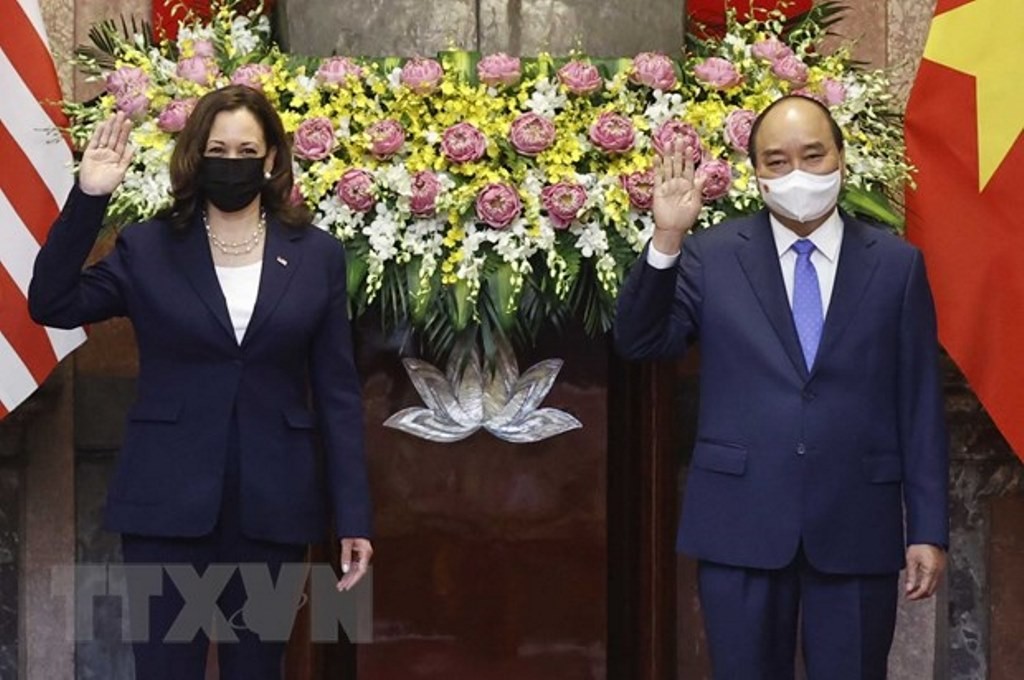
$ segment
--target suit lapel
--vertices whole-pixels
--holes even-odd
[[[215,272],[213,259],[201,219],[197,217],[180,240],[176,241],[173,251],[180,267],[194,290],[216,319],[231,340],[235,342],[235,336],[224,296]]]
[[[877,239],[872,228],[849,216],[843,214],[844,231],[835,280],[819,348],[811,376],[834,349],[843,331],[854,317],[857,309],[877,268],[878,259],[872,249]]]
[[[737,257],[759,302],[781,342],[787,355],[802,378],[806,378],[808,374],[794,323],[783,280],[777,250],[766,210],[750,218],[745,228],[740,231],[740,237],[745,241],[737,251]]]
[[[300,230],[287,228],[271,217],[267,225],[267,234],[257,300],[252,315],[242,342],[242,348],[250,343],[253,336],[273,313],[295,272],[301,264],[302,250],[298,243],[304,233]]]

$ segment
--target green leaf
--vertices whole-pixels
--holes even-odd
[[[365,258],[355,252],[355,249],[346,250],[346,284],[348,294],[351,300],[365,299],[365,292],[362,285],[368,271],[368,265]]]
[[[551,59],[536,59],[537,71],[537,75],[543,78],[547,78],[551,76],[553,71],[554,63]]]
[[[456,333],[452,323],[452,318],[443,304],[433,304],[428,311],[428,317],[421,338],[421,348],[424,355],[438,363],[443,363],[450,352],[456,337]]]
[[[840,22],[849,9],[844,3],[833,0],[818,2],[808,11],[789,22],[789,28],[812,26],[827,30]]]
[[[848,186],[845,192],[842,203],[844,208],[852,213],[869,218],[890,226],[902,232],[904,224],[903,216],[894,210],[888,197],[879,190],[870,190],[857,187]]]
[[[472,317],[473,310],[469,300],[470,291],[469,284],[463,280],[458,280],[453,288],[453,294],[455,306],[455,310],[454,327],[456,331],[461,331],[467,328]]]
[[[435,271],[433,276],[429,279],[426,291],[421,290],[421,285],[422,258],[417,258],[408,264],[406,269],[409,294],[409,305],[412,322],[419,327],[426,323],[431,306],[435,304],[440,283],[440,273]]]
[[[91,27],[88,34],[93,46],[82,45],[75,49],[76,57],[94,61],[101,69],[112,70],[116,69],[116,61],[126,48],[134,44],[135,36],[141,34],[145,50],[154,44],[152,27],[149,22],[131,17],[130,22],[121,14],[120,25],[113,19],[107,19]]]
[[[503,263],[487,277],[488,291],[493,302],[496,319],[502,329],[506,331],[511,328],[515,321],[514,298],[515,292],[513,282],[514,273],[510,265]]]
[[[476,83],[476,65],[480,58],[479,53],[462,50],[447,50],[439,53],[439,58],[446,72],[457,77],[460,82],[469,83]]]
[[[622,72],[627,72],[631,71],[633,64],[632,56],[628,58],[607,59],[601,60],[602,64],[605,64],[610,76],[613,77]]]
[[[380,307],[385,328],[389,330],[403,325],[409,317],[409,292],[403,272],[393,267],[389,267],[385,269],[379,294]]]

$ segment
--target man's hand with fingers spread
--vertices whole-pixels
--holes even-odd
[[[703,206],[703,196],[704,178],[696,174],[692,149],[683,146],[683,142],[677,139],[672,143],[665,156],[655,155],[654,170],[653,215],[656,227],[651,241],[658,251],[668,255],[678,253],[683,239],[696,221]]]

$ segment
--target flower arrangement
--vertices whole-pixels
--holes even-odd
[[[341,239],[347,247],[350,302],[354,315],[376,306],[388,324],[412,323],[432,354],[445,354],[462,331],[482,331],[485,344],[497,335],[528,342],[544,323],[578,315],[595,334],[610,327],[617,288],[652,231],[653,154],[680,137],[690,143],[699,172],[707,177],[701,229],[761,205],[745,149],[755,114],[783,93],[800,92],[828,104],[846,134],[849,180],[843,203],[851,210],[899,226],[883,190],[909,179],[899,124],[884,73],[855,68],[848,51],[820,52],[828,21],[813,12],[794,21],[774,16],[740,23],[733,17],[723,38],[695,39],[682,61],[652,52],[618,60],[596,60],[581,54],[526,59],[504,54],[481,55],[453,50],[433,58],[396,59],[312,58],[286,54],[272,41],[269,21],[258,9],[241,13],[230,0],[215,5],[211,22],[184,21],[175,40],[154,43],[144,30],[123,37],[111,22],[92,32],[98,48],[79,51],[79,66],[106,84],[106,92],[91,103],[68,105],[75,140],[85,141],[96,123],[118,108],[136,119],[132,140],[137,150],[127,178],[112,200],[109,219],[120,224],[148,217],[169,202],[168,160],[176,138],[198,97],[213,88],[236,82],[261,90],[277,108],[293,141],[297,177],[293,197],[313,209],[316,224]]]

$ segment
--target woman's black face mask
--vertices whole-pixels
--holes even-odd
[[[265,157],[251,158],[204,157],[199,171],[199,185],[205,198],[221,211],[228,212],[235,212],[249,205],[259,194],[267,181],[264,175],[264,167]]]

